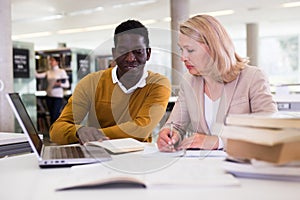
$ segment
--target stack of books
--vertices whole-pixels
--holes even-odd
[[[226,119],[226,125],[223,130],[222,137],[227,139],[226,151],[229,156],[240,159],[254,159],[279,164],[284,164],[293,161],[300,160],[300,113],[290,112],[280,112],[272,114],[241,114],[229,115]]]
[[[239,114],[229,115],[226,119],[226,126],[223,128],[222,137],[226,139],[226,150],[228,157],[224,164],[226,170],[238,176],[262,178],[274,179],[295,180],[300,181],[300,113],[290,112],[279,112],[272,114]]]

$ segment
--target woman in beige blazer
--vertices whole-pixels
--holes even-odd
[[[233,43],[223,26],[213,17],[206,15],[198,15],[189,19],[180,25],[180,29],[178,42],[181,52],[181,58],[189,72],[184,74],[180,86],[178,98],[167,122],[160,131],[157,142],[158,148],[162,151],[175,151],[179,149],[191,148],[212,149],[221,149],[224,145],[221,136],[221,129],[224,124],[225,117],[230,113],[240,114],[242,113],[273,112],[277,112],[277,107],[272,97],[269,87],[268,79],[258,67],[248,66],[248,60],[240,57],[235,51]],[[186,138],[187,133],[192,134]]]

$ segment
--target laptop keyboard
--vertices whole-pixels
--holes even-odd
[[[85,157],[83,152],[81,148],[78,146],[71,146],[67,147],[51,147],[50,151],[51,153],[52,158],[56,159],[65,158],[83,158]]]

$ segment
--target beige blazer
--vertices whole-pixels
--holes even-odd
[[[239,76],[234,81],[225,84],[225,88],[221,97],[218,111],[217,113],[216,124],[210,131],[207,125],[205,118],[204,101],[204,79],[200,76],[194,76],[189,73],[184,74],[180,87],[177,101],[176,102],[168,120],[165,126],[169,126],[172,121],[175,126],[175,128],[179,130],[183,133],[189,128],[193,132],[217,135],[220,135],[220,129],[224,124],[226,116],[230,114],[255,113],[260,112],[276,112],[277,108],[276,104],[272,97],[269,87],[268,79],[262,71],[258,67],[246,66],[241,72]]]

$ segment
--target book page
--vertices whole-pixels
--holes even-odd
[[[121,138],[123,139],[119,139],[105,140],[101,142],[97,141],[94,141],[86,143],[85,145],[90,145],[99,146],[104,148],[113,153],[123,153],[136,151],[140,151],[144,150],[144,143],[138,141],[132,138]]]
[[[70,190],[77,189],[85,189],[90,188],[88,189],[97,188],[101,189],[116,188],[146,188],[146,186],[144,182],[140,179],[136,178],[132,176],[112,176],[112,177],[96,180],[89,182],[80,183],[76,183],[73,185],[68,185],[61,187],[57,188],[56,191]]]
[[[171,162],[161,162],[168,157],[144,157],[142,152],[134,154],[115,155],[113,160],[107,163],[98,163],[86,165],[81,165],[73,166],[68,172],[68,177],[57,181],[57,189],[61,189],[69,187],[73,187],[74,189],[89,188],[105,188],[103,185],[111,183],[120,186],[120,182],[125,181],[124,187],[130,187],[130,185],[125,185],[131,181],[137,184],[145,184],[146,188],[150,189],[154,188],[161,189],[162,187],[167,188],[183,188],[188,189],[192,188],[230,186],[239,186],[239,181],[230,174],[225,173],[223,169],[219,166],[222,164],[223,158],[212,158],[208,159],[188,158],[181,157]],[[134,170],[130,171],[124,166],[129,165],[137,165],[137,162],[143,170]],[[155,163],[164,164],[150,172],[147,168]],[[123,167],[117,170],[115,166]],[[134,186],[138,188],[142,188],[138,185]]]

